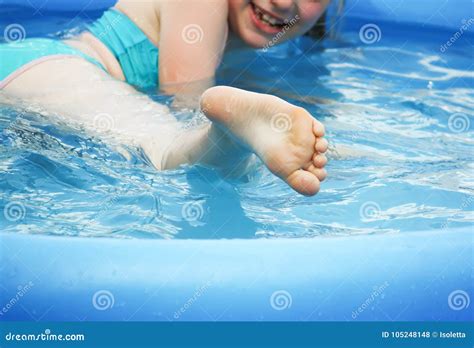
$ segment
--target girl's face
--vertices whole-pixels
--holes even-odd
[[[231,30],[239,36],[244,42],[253,47],[258,48],[267,46],[269,42],[278,43],[285,41],[293,37],[301,35],[310,29],[324,12],[330,0],[228,0],[229,6],[229,21]]]

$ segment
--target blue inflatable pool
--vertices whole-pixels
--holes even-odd
[[[37,321],[100,321],[105,320],[128,321],[264,321],[380,321],[472,321],[473,317],[470,301],[474,289],[473,268],[473,252],[474,230],[472,225],[457,226],[455,222],[430,229],[398,232],[394,230],[362,235],[323,235],[311,238],[209,239],[128,239],[55,236],[26,233],[0,233],[0,320]],[[408,28],[421,27],[431,32],[442,32],[440,45],[462,26],[468,9],[472,7],[470,0],[457,1],[455,6],[448,6],[446,1],[419,1],[407,7],[402,1],[348,0],[345,6],[342,28],[356,34],[362,23],[374,23],[383,28]],[[91,11],[100,11],[112,5],[113,1],[91,1],[29,0],[27,6],[44,14],[69,11],[71,17]],[[7,0],[1,5],[24,5],[25,1]],[[474,25],[469,25],[465,30],[472,32]],[[379,202],[386,198],[381,194]]]
[[[85,320],[305,320],[374,320],[389,321],[446,320],[465,321],[472,320],[472,311],[451,309],[457,304],[463,307],[472,291],[472,231],[449,231],[375,236],[282,240],[230,240],[178,241],[82,239],[2,234],[1,276],[3,281],[1,291],[2,303],[11,304],[1,317],[6,320],[80,321]],[[453,303],[448,300],[451,293]]]

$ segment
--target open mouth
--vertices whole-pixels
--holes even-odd
[[[278,32],[284,28],[287,23],[287,21],[275,16],[267,11],[259,7],[252,2],[250,2],[251,8],[251,13],[254,23],[257,27],[265,32],[270,33],[274,33]]]

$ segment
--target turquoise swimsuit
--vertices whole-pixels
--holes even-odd
[[[116,10],[112,9],[105,12],[101,18],[95,22],[88,28],[91,33],[105,44],[114,55],[119,62],[127,82],[133,85],[143,88],[157,86],[158,82],[158,49],[138,27],[127,16]]]
[[[89,31],[106,45],[120,64],[127,82],[140,88],[150,88],[158,85],[158,49],[135,24],[124,14],[114,9],[110,9],[104,13],[102,17],[88,27]],[[105,70],[105,69],[98,61],[76,49],[58,40],[42,38],[33,38],[17,42],[6,43],[0,44],[0,89],[20,73],[43,60],[56,59],[68,57],[80,57]]]
[[[103,69],[102,65],[97,61],[78,50],[58,40],[42,38],[33,38],[16,42],[4,43],[0,44],[0,89],[7,85],[13,79],[29,68],[45,60],[60,59],[70,57],[80,57],[87,60]]]

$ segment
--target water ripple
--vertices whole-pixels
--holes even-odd
[[[229,63],[220,72],[221,82],[257,91],[274,93],[305,107],[325,123],[331,146],[328,168],[329,176],[317,197],[303,197],[295,193],[258,163],[253,171],[243,178],[225,179],[215,170],[198,166],[186,166],[176,170],[158,173],[148,165],[140,152],[126,148],[129,155],[105,145],[102,141],[71,126],[49,122],[35,110],[26,111],[0,105],[0,207],[4,212],[15,203],[20,214],[0,219],[0,230],[8,232],[123,238],[258,238],[334,236],[403,232],[438,228],[471,227],[474,220],[472,209],[474,199],[473,120],[474,93],[471,87],[474,75],[465,58],[448,52],[442,56],[434,54],[420,42],[409,43],[402,49],[388,43],[385,47],[347,46],[305,52],[297,66],[284,57],[287,53],[263,56],[259,53],[236,53],[225,58]],[[202,122],[202,115],[183,109],[175,115],[189,128]],[[153,94],[155,100],[169,104],[169,98]],[[249,59],[253,61],[251,70],[246,70]]]

